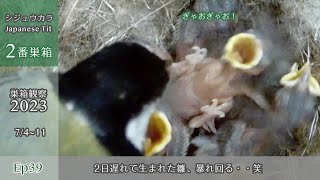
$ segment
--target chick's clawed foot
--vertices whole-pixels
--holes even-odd
[[[233,105],[233,98],[229,98],[225,99],[213,99],[211,105],[208,105],[202,106],[200,110],[202,114],[199,115],[192,118],[189,123],[189,127],[193,128],[197,128],[202,127],[209,132],[216,133],[216,129],[215,127],[214,120],[217,118],[221,118],[225,117],[225,114],[230,111]]]
[[[193,53],[186,56],[185,59],[191,64],[196,64],[200,62],[207,56],[207,49],[205,48],[201,48],[203,49],[199,48],[201,47],[195,46],[192,48],[193,52]]]
[[[171,77],[176,77],[181,76],[181,75],[194,70],[195,66],[201,62],[202,60],[206,58],[207,54],[207,49],[205,48],[201,48],[197,46],[192,47],[193,53],[186,55],[185,59],[186,60],[175,63],[171,64],[172,65],[168,68]]]

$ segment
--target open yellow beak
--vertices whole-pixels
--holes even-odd
[[[248,33],[240,33],[236,35],[235,35],[230,38],[225,46],[223,55],[222,56],[222,60],[226,61],[232,66],[235,68],[244,69],[244,70],[249,69],[250,69],[258,64],[262,58],[263,54],[263,50],[262,45],[260,41],[255,35]]]
[[[303,81],[307,81],[308,89],[310,93],[316,96],[320,96],[320,87],[318,81],[311,75],[310,64],[308,61],[307,63],[305,63],[303,67],[299,69],[297,63],[293,63],[295,64],[291,67],[290,73],[287,74],[282,77],[280,81],[280,84],[286,87],[292,87],[298,84],[299,83],[303,83]]]
[[[170,142],[171,138],[171,126],[167,118],[164,113],[159,112],[155,112],[151,115],[150,119],[147,132],[147,137],[145,143],[144,150],[145,148],[145,156],[150,156],[155,154],[159,152],[164,149],[166,145]]]

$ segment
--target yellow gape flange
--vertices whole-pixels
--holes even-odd
[[[291,87],[296,86],[300,84],[306,84],[310,93],[313,95],[318,96],[320,96],[320,87],[318,81],[311,75],[310,64],[308,61],[307,63],[305,63],[303,67],[299,69],[297,63],[294,63],[292,67],[291,68],[290,73],[287,74],[282,77],[280,81],[280,84],[286,87]]]
[[[225,46],[223,55],[222,56],[222,60],[227,61],[232,67],[245,70],[250,69],[258,64],[262,58],[263,54],[263,50],[262,45],[259,39],[257,39],[255,35],[247,33],[240,33],[236,35],[235,35],[230,38]]]
[[[150,119],[147,132],[147,137],[145,143],[145,156],[150,156],[154,154],[159,152],[164,149],[166,145],[170,142],[171,138],[171,126],[167,118],[164,113],[159,112],[155,112],[151,115]]]

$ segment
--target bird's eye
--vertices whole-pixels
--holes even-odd
[[[224,53],[222,57],[222,60],[224,60],[230,63],[230,65],[236,68],[243,69],[250,69],[257,65],[260,61],[262,59],[263,49],[262,51],[262,46],[259,40],[252,34],[244,33],[240,33],[230,38],[225,46]]]
[[[170,142],[171,138],[171,126],[167,118],[164,113],[158,112],[154,112],[151,116],[150,118],[148,127],[147,132],[144,149],[145,149],[145,155],[148,156],[152,155],[159,152],[164,149],[166,145]]]

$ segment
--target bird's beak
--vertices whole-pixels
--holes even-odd
[[[299,90],[303,90],[308,89],[311,94],[316,96],[320,96],[320,87],[318,82],[311,74],[310,63],[308,62],[304,64],[304,66],[300,69],[298,69],[298,67],[297,63],[294,64],[291,69],[290,73],[287,74],[282,77],[280,81],[280,84],[286,87],[291,87],[295,86],[298,87]]]
[[[239,33],[239,34],[232,36],[228,41],[224,48],[224,52],[221,59],[228,62],[232,67],[244,70],[248,70],[258,65],[262,58],[263,54],[263,50],[262,45],[260,41],[255,35],[248,33]]]
[[[145,142],[144,149],[145,156],[150,156],[155,154],[159,152],[164,149],[166,145],[170,142],[171,138],[171,126],[165,114],[161,112],[155,112],[151,115],[147,131],[147,134]]]

